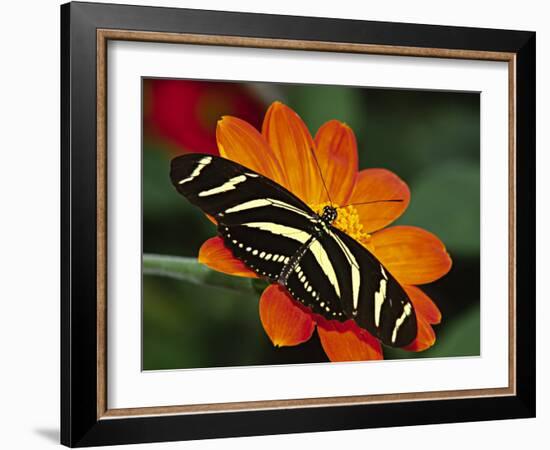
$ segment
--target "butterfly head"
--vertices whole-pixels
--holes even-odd
[[[321,218],[324,222],[330,224],[336,220],[337,216],[337,209],[331,206],[325,206],[322,213]]]

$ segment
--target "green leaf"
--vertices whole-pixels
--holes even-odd
[[[289,106],[296,110],[307,125],[313,136],[320,126],[326,122],[333,119],[339,120],[348,124],[354,131],[356,135],[360,135],[363,125],[363,118],[361,112],[361,103],[360,90],[341,86],[329,86],[317,85],[313,86],[303,85],[289,85],[287,89],[288,102]],[[321,102],[324,107],[320,107]]]
[[[479,164],[462,161],[456,161],[437,165],[426,171],[411,184],[411,203],[405,214],[399,219],[398,223],[420,226],[436,234],[445,244],[452,256],[456,254],[467,256],[479,256],[480,242],[480,171]]]
[[[272,351],[273,347],[265,336],[258,314],[258,294],[246,293],[206,286],[165,277],[145,276],[143,280],[143,370],[154,370],[243,365],[252,365],[265,361],[265,351]]]
[[[451,161],[479,162],[479,140],[480,132],[479,93],[467,93],[432,91],[367,89],[364,93],[364,106],[362,113],[364,139],[359,141],[360,167],[382,167],[393,171],[408,183],[417,179],[427,167]]]
[[[442,357],[450,355],[457,356],[476,356],[480,355],[480,309],[478,305],[471,308],[458,317],[449,324],[446,330],[441,332],[439,339],[440,345],[435,344],[433,350],[429,356],[434,357]]]
[[[166,149],[160,146],[146,146],[143,150],[143,207],[144,211],[148,216],[152,217],[160,215],[164,217],[174,212],[182,204],[181,199],[171,184],[169,176],[171,156]]]
[[[256,279],[239,277],[227,275],[213,270],[198,262],[197,258],[171,256],[167,255],[144,254],[143,259],[143,271],[144,275],[149,275],[162,276],[185,281],[195,284],[221,288],[246,293],[257,293],[262,291],[268,285],[265,281]],[[263,287],[259,285],[263,283]]]

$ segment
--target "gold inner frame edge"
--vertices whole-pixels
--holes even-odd
[[[515,168],[516,148],[515,144],[516,130],[516,53],[453,49],[396,46],[318,41],[310,41],[232,36],[169,33],[108,29],[98,29],[96,53],[97,109],[97,219],[97,356],[97,419],[109,420],[126,417],[229,412],[333,406],[344,406],[412,401],[508,396],[516,394],[516,240],[515,228],[516,218],[516,175]],[[509,257],[509,294],[508,387],[497,388],[439,391],[292,399],[187,405],[157,406],[109,409],[107,403],[107,297],[106,293],[107,273],[107,176],[107,43],[111,40],[226,46],[257,48],[373,54],[399,56],[483,60],[508,62],[509,88],[508,166],[509,170],[509,231],[508,235]]]

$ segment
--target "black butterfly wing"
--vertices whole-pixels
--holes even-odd
[[[351,281],[351,296],[349,288],[342,297],[343,308],[349,316],[354,318],[358,325],[380,339],[384,344],[394,347],[402,347],[408,345],[417,337],[417,325],[416,316],[413,305],[405,291],[398,282],[376,257],[363,246],[345,233],[331,226],[328,233],[328,237],[332,245],[336,243],[342,252],[333,251],[340,259],[346,259],[348,263],[342,263],[342,276]]]
[[[171,179],[176,189],[192,203],[216,218],[220,235],[233,254],[261,276],[284,285],[294,298],[328,319],[345,320],[352,319],[387,345],[398,347],[408,345],[417,335],[417,325],[413,306],[405,292],[395,279],[370,252],[352,238],[336,228],[326,224],[303,202],[287,190],[271,180],[243,166],[223,158],[201,154],[189,154],[172,160]]]
[[[298,250],[310,237],[311,220],[317,216],[307,205],[283,187],[262,175],[232,161],[219,157],[201,154],[189,154],[175,158],[171,165],[171,180],[176,189],[192,203],[215,218],[218,223],[218,230],[228,248],[250,268],[271,281],[276,281],[283,267]]]
[[[303,218],[314,214],[312,210],[301,200],[282,186],[256,172],[230,160],[217,156],[202,154],[186,154],[173,159],[171,163],[171,180],[177,191],[183,195],[192,203],[207,213],[224,221],[239,220],[242,215],[232,215],[233,219],[225,212],[230,208],[239,206],[251,201],[271,199],[289,205],[289,210],[298,210],[304,213]],[[240,212],[251,212],[255,218],[258,212],[248,203],[249,208],[241,207]],[[270,211],[263,211],[264,216]]]
[[[308,307],[315,313],[319,314],[329,320],[345,321],[352,318],[345,309],[341,298],[349,294],[349,281],[346,275],[346,266],[342,266],[343,260],[338,249],[333,245],[326,232],[321,231],[307,246],[302,249],[303,253],[297,265],[295,266],[284,284],[293,297]]]
[[[332,226],[327,225],[309,247],[287,282],[287,288],[296,299],[327,319],[345,320],[354,319],[358,325],[368,331],[387,345],[394,347],[402,347],[412,342],[417,333],[416,317],[412,303],[403,289],[387,269],[366,249],[351,237]]]

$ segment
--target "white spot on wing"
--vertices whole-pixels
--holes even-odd
[[[278,235],[304,243],[312,236],[310,234],[302,230],[295,228],[270,222],[250,222],[248,223],[243,223],[242,226],[253,228],[269,232],[273,234]]]
[[[341,240],[339,236],[334,233],[329,231],[330,236],[335,240],[340,247],[346,257],[351,267],[352,286],[353,306],[354,310],[357,310],[358,306],[361,279],[360,274],[359,266],[355,257],[351,251],[345,243]]]
[[[271,206],[291,211],[295,213],[303,216],[309,219],[311,218],[311,215],[299,208],[285,202],[275,199],[267,198],[265,199],[260,199],[250,200],[238,205],[232,207],[225,210],[225,213],[233,213],[267,206]],[[251,176],[252,174],[246,174]]]
[[[190,175],[190,176],[184,179],[180,180],[178,184],[183,184],[193,180],[194,178],[198,177],[205,166],[209,164],[212,160],[212,157],[208,156],[207,156],[198,161],[197,165]]]
[[[271,204],[269,199],[259,199],[255,200],[251,200],[238,205],[232,207],[225,210],[225,213],[230,213],[239,212],[245,210],[257,208],[265,206],[269,206]]]
[[[412,310],[411,304],[407,303],[404,307],[404,309],[402,314],[397,320],[394,327],[391,338],[392,343],[395,343],[397,337],[397,333],[399,329],[407,317],[411,314]]]
[[[375,313],[374,311],[375,326],[379,328],[381,309],[386,297],[386,288],[387,280],[382,278],[380,281],[379,290],[375,292],[374,297],[374,301]]]
[[[341,297],[339,283],[334,268],[326,251],[323,246],[316,240],[312,242],[309,248],[323,272],[333,286],[338,297]]]
[[[225,192],[236,189],[236,185],[244,182],[248,178],[244,175],[240,175],[230,179],[226,182],[220,186],[203,191],[198,194],[199,197],[203,197],[217,194]]]

